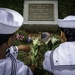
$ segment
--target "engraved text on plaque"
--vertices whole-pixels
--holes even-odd
[[[54,5],[52,4],[29,4],[28,9],[29,7],[28,12],[28,21],[54,21],[55,20],[54,17]]]

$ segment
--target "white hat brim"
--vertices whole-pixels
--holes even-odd
[[[5,25],[3,29],[3,25],[5,24],[0,23],[0,34],[11,34],[17,31],[20,27],[19,25],[19,27],[15,26],[17,27],[13,26]]]
[[[57,22],[58,22],[58,26],[62,28],[75,28],[75,20],[68,20],[58,19]]]

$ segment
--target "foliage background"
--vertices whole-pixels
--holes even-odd
[[[59,18],[64,18],[65,16],[73,14],[72,15],[75,15],[75,0],[58,0],[58,15],[59,15]],[[10,8],[15,10],[19,12],[23,15],[23,5],[24,5],[24,0],[0,0],[0,7],[7,7],[7,8]],[[33,1],[33,0],[30,0],[30,1]],[[34,1],[37,1],[37,0],[34,0]],[[44,1],[42,0],[42,1]],[[26,0],[27,1],[27,0]],[[46,0],[45,0],[46,1]],[[47,0],[48,1],[48,0]],[[50,0],[49,0],[50,1]]]

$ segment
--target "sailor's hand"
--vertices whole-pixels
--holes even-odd
[[[30,51],[30,47],[27,45],[21,45],[17,46],[19,51],[23,51],[28,52]]]

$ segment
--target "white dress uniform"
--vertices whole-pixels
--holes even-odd
[[[11,74],[11,73],[13,70],[16,71],[16,75],[33,75],[32,71],[30,70],[31,69],[22,62],[16,59],[18,54],[17,53],[18,53],[18,48],[16,46],[14,47],[14,46],[11,47],[7,51],[6,59],[2,59],[0,60],[0,75],[15,75],[14,73]],[[14,68],[14,66],[12,66],[12,61],[8,55],[9,53],[13,56],[13,55],[16,61],[16,62],[14,60],[13,61],[16,65],[15,65],[16,67]],[[13,58],[12,59],[13,59]],[[13,68],[12,67],[13,67]]]
[[[45,54],[45,58],[43,64],[43,68],[48,71],[53,73],[55,75],[75,75],[75,42],[67,42],[60,44],[59,47],[58,46],[55,50],[51,51],[47,51]]]
[[[9,50],[7,52],[6,58],[4,59],[0,59],[0,75],[33,75],[33,74],[29,67],[25,65],[24,64],[24,63],[16,59],[17,57],[18,50],[17,47],[13,47],[9,48]],[[21,14],[14,10],[6,8],[0,8],[0,34],[12,34],[16,32],[23,24],[24,19],[23,18]],[[4,40],[1,45],[6,42]]]
[[[47,51],[45,54],[45,58],[43,64],[43,68],[48,71],[53,73],[55,75],[75,75],[75,41],[70,42],[68,41],[69,42],[65,42],[59,45],[56,49],[51,51]],[[57,20],[58,24],[59,27],[62,28],[75,28],[75,15],[72,15],[68,16],[63,19],[59,19]]]

